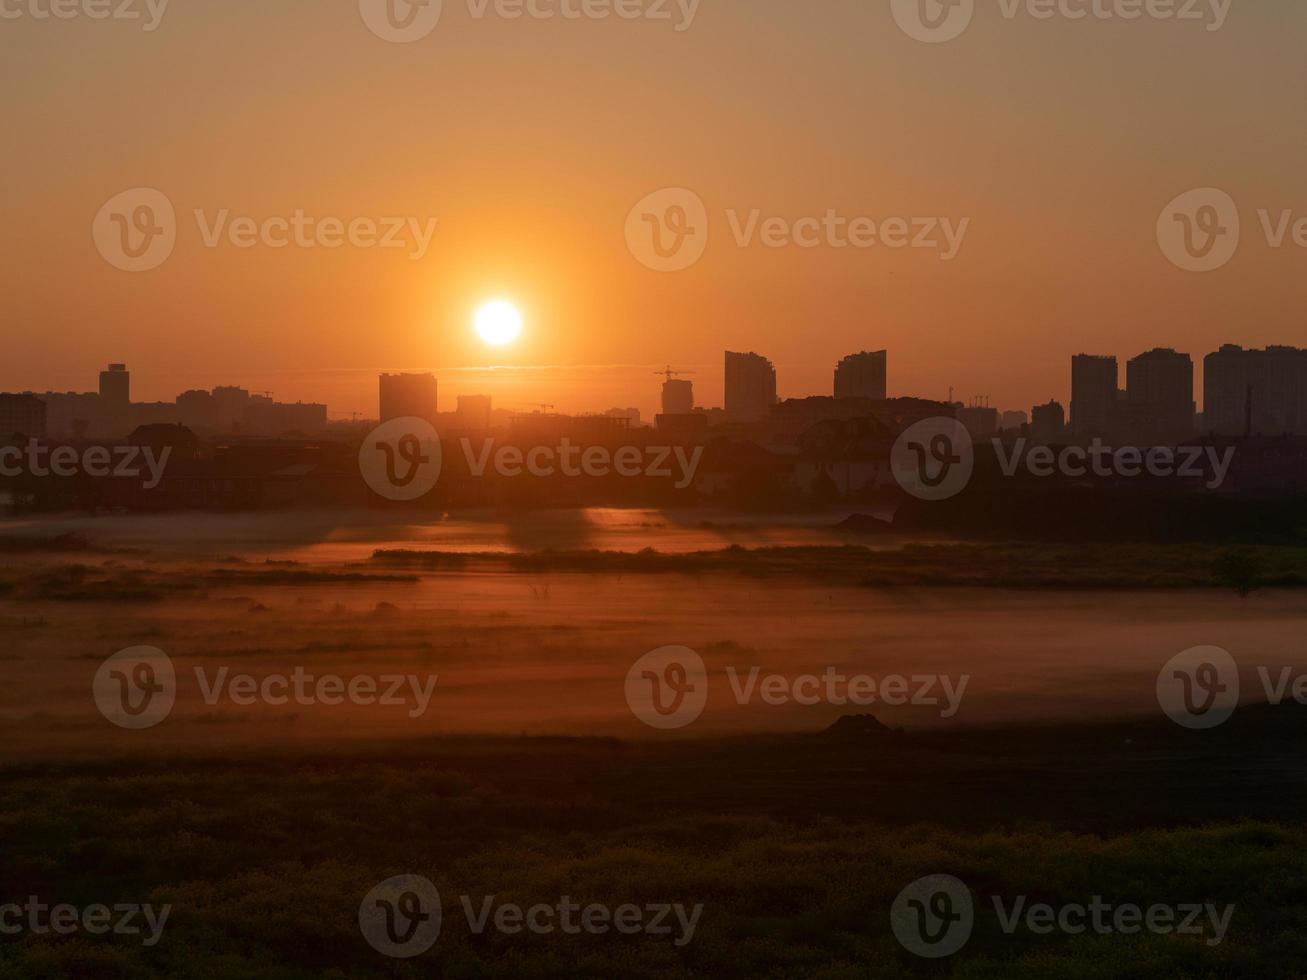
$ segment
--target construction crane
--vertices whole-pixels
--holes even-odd
[[[526,407],[539,410],[542,413],[547,413],[556,407],[555,405],[543,403],[530,403],[519,407]]]
[[[670,383],[674,377],[681,375],[694,374],[698,372],[692,371],[672,370],[669,364],[665,370],[652,372],[656,375],[665,377],[667,382]]]

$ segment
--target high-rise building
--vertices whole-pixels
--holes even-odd
[[[106,413],[119,414],[127,412],[130,405],[130,375],[125,364],[117,363],[109,365],[107,370],[100,372],[99,379],[99,391],[102,410]]]
[[[1066,420],[1064,406],[1055,400],[1044,405],[1034,406],[1031,413],[1032,419],[1030,429],[1032,442],[1043,445],[1050,445],[1059,443],[1065,437]]]
[[[399,418],[413,417],[423,419],[435,426],[437,419],[437,379],[430,373],[417,374],[383,374],[380,378],[380,420],[384,422]]]
[[[460,418],[461,424],[468,428],[479,430],[489,429],[491,425],[492,401],[491,395],[463,395],[457,397],[457,413]]]
[[[1263,435],[1307,435],[1307,350],[1276,345],[1263,350],[1246,350],[1235,345],[1225,345],[1204,359],[1204,431],[1224,436]]]
[[[1072,357],[1071,429],[1077,436],[1104,436],[1112,431],[1117,420],[1118,386],[1119,367],[1116,357],[1082,354]]]
[[[1127,426],[1130,437],[1141,444],[1166,445],[1191,437],[1194,432],[1193,364],[1190,356],[1171,349],[1156,348],[1127,361]]]
[[[14,394],[0,393],[0,440],[5,440],[17,435],[33,438],[40,438],[46,436],[47,420],[47,408],[45,402],[30,393]]]
[[[663,415],[675,415],[693,413],[694,403],[693,384],[689,381],[669,378],[663,385],[661,402]]]
[[[871,352],[865,351],[844,357],[836,367],[834,377],[834,397],[839,398],[852,398],[857,397],[881,400],[886,399],[887,383],[887,350]]]
[[[726,351],[725,356],[725,408],[728,418],[734,422],[753,422],[766,420],[776,402],[776,373],[771,361],[755,353],[741,353]]]

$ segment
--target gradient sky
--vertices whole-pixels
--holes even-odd
[[[173,0],[155,33],[124,21],[0,19],[0,114],[6,135],[0,258],[5,274],[0,390],[90,389],[105,362],[128,361],[137,399],[171,399],[179,390],[231,382],[374,416],[378,370],[435,370],[446,409],[458,393],[492,392],[501,408],[547,402],[569,411],[657,405],[656,364],[694,369],[699,403],[721,404],[721,350],[754,349],[775,360],[781,397],[829,393],[834,362],[852,350],[890,348],[890,394],[985,396],[1002,409],[1069,397],[1069,356],[1082,350],[1128,357],[1160,344],[1201,356],[1223,342],[1307,344],[1307,249],[1268,249],[1256,222],[1258,207],[1306,216],[1307,5],[1298,0],[1237,0],[1219,32],[1191,22],[1004,19],[997,0],[980,0],[971,29],[949,44],[925,45],[899,31],[884,0],[704,0],[690,29],[678,33],[669,22],[472,18],[465,0],[447,0],[437,30],[414,45],[387,44],[365,29],[356,0]],[[764,215],[937,216],[971,219],[964,247],[952,263],[924,251],[736,248],[723,213],[760,209]],[[440,219],[431,251],[419,262],[395,251],[202,247],[192,210],[240,215],[405,216]],[[1241,206],[1245,242],[1230,266],[1205,276],[1179,271],[1157,248],[1156,217],[1175,195],[1203,185],[1226,189]],[[162,189],[177,207],[181,230],[173,258],[151,273],[124,274],[103,261],[91,241],[90,222],[109,197],[137,185]],[[694,189],[714,222],[705,258],[686,272],[658,274],[637,263],[624,244],[625,215],[642,196],[668,185]],[[488,350],[470,330],[476,305],[498,295],[517,301],[528,319],[524,340],[506,352]]]

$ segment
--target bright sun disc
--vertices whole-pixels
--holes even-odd
[[[475,319],[475,328],[479,337],[487,343],[496,346],[504,346],[512,342],[519,336],[522,326],[522,317],[518,310],[509,302],[498,300],[487,303],[478,310]]]

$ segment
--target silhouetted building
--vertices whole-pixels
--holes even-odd
[[[492,401],[491,395],[466,395],[457,397],[457,413],[463,426],[470,429],[481,430],[489,429],[491,425]]]
[[[661,397],[662,415],[681,415],[691,413],[694,408],[694,398],[692,382],[678,379],[669,379],[663,384]]]
[[[731,422],[756,422],[766,420],[776,402],[776,373],[771,361],[755,353],[741,353],[726,351],[725,356],[725,409]]]
[[[130,405],[130,375],[125,364],[110,364],[107,370],[99,373],[99,392],[102,411],[109,414],[125,414]]]
[[[1129,437],[1140,445],[1168,445],[1193,436],[1194,429],[1193,366],[1190,356],[1171,349],[1158,348],[1139,355],[1127,362],[1127,429]]]
[[[873,352],[862,352],[844,357],[837,365],[834,376],[834,397],[839,398],[854,398],[885,399],[887,390],[887,350]]]
[[[175,398],[179,423],[189,426],[212,428],[218,426],[217,410],[213,393],[205,390],[189,390],[180,394]]]
[[[984,404],[975,404],[968,406],[957,404],[956,409],[956,418],[966,429],[973,439],[981,439],[988,438],[996,434],[999,428],[999,419],[998,410]]]
[[[392,419],[412,417],[424,419],[435,426],[438,412],[437,379],[430,373],[419,374],[383,374],[380,378],[380,418],[383,423]]]
[[[242,422],[245,416],[245,410],[251,398],[249,390],[233,386],[221,386],[213,388],[212,397],[214,416],[218,425],[224,428],[230,428]]]
[[[1064,438],[1066,433],[1066,417],[1063,405],[1055,400],[1044,405],[1034,406],[1032,410],[1030,428],[1031,441],[1045,445],[1059,444]]]
[[[251,397],[245,408],[243,421],[246,426],[257,432],[273,436],[296,432],[310,437],[324,433],[327,426],[327,408],[325,404],[307,403],[278,403],[269,398],[257,395]]]
[[[158,458],[164,449],[169,450],[169,461],[197,458],[199,451],[199,441],[195,434],[184,424],[143,424],[131,432],[127,439],[128,445],[152,447]]]
[[[40,438],[46,436],[47,410],[46,403],[31,393],[13,394],[0,394],[0,440],[6,440],[15,435],[20,435],[32,438]]]
[[[1071,430],[1078,436],[1106,436],[1115,429],[1118,413],[1118,383],[1119,369],[1116,357],[1081,354],[1072,358]]]
[[[1307,350],[1275,345],[1264,350],[1247,350],[1234,345],[1225,345],[1204,359],[1204,400],[1203,431],[1224,436],[1245,436],[1307,435]]]
[[[709,423],[708,414],[700,412],[688,412],[673,414],[663,413],[656,415],[655,424],[659,434],[675,439],[692,441],[708,431]]]
[[[1004,430],[1018,430],[1029,423],[1029,418],[1026,412],[1020,411],[1005,411],[1000,414],[1000,427]]]

